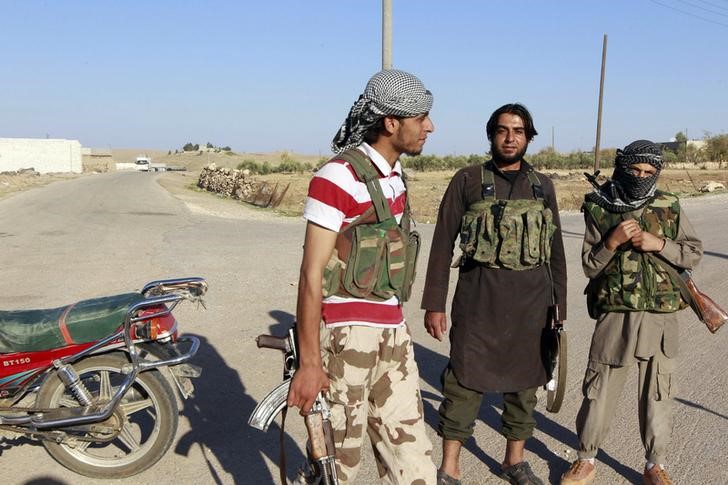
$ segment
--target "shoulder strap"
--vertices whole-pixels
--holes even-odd
[[[540,181],[533,168],[529,168],[527,172],[527,176],[531,184],[533,192],[534,198],[540,200],[544,200],[544,195],[542,186]]]
[[[495,187],[494,174],[492,170],[494,168],[489,164],[492,162],[486,162],[481,165],[482,181],[482,185],[481,196],[483,200],[495,200]]]
[[[390,210],[387,200],[383,193],[379,180],[379,174],[372,164],[368,157],[358,149],[355,148],[345,151],[336,157],[339,159],[343,159],[351,165],[359,179],[365,183],[373,204],[377,217],[380,222],[393,217]]]
[[[403,215],[400,222],[400,226],[404,231],[409,232],[411,228],[410,227],[412,221],[411,217],[410,204],[410,194],[409,189],[407,185],[407,178],[403,167],[402,169],[401,177],[405,190],[405,206]]]
[[[490,166],[491,162],[486,162],[481,166],[482,182],[481,198],[485,200],[495,200],[495,186],[493,168],[494,167]],[[529,168],[526,174],[532,187],[534,199],[543,200],[544,196],[542,185],[533,168]]]

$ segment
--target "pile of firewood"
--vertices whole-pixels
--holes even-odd
[[[214,163],[203,168],[200,174],[197,185],[199,188],[239,200],[250,200],[258,190],[258,184],[250,178],[250,174],[248,170],[242,170],[226,168],[222,167],[218,168]]]

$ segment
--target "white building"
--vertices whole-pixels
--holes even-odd
[[[82,148],[79,140],[53,139],[5,138],[0,138],[0,172],[32,168],[41,173],[54,173],[67,172],[82,173]]]

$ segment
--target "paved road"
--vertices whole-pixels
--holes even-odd
[[[4,268],[0,294],[0,309],[52,307],[76,300],[138,288],[151,279],[197,275],[207,277],[211,287],[205,312],[191,307],[178,310],[182,331],[200,336],[204,342],[196,361],[204,367],[203,377],[197,380],[197,396],[182,406],[177,442],[154,468],[123,482],[128,484],[205,483],[272,484],[277,478],[278,425],[265,434],[246,426],[251,409],[280,379],[281,358],[272,351],[258,351],[253,337],[266,332],[281,333],[292,323],[303,225],[298,219],[276,219],[206,194],[184,193],[171,195],[157,184],[158,174],[119,173],[83,177],[35,189],[0,201],[0,267]],[[681,313],[683,348],[682,366],[679,371],[673,446],[669,470],[679,484],[728,484],[728,470],[724,463],[728,425],[728,365],[726,357],[728,330],[712,336],[688,311]],[[538,430],[528,446],[527,458],[538,474],[555,483],[574,456],[574,426],[592,324],[586,315],[581,292],[585,283],[578,263],[583,227],[579,213],[563,215],[569,270],[569,321],[570,371],[566,404],[558,416],[546,413],[542,401],[537,408]],[[685,201],[686,210],[708,249],[696,276],[703,289],[728,308],[728,239],[725,233],[727,196]],[[643,462],[636,417],[635,375],[627,385],[609,437],[600,456],[598,484],[638,483]],[[22,439],[3,440],[0,453],[6,483],[94,484],[56,464],[37,443]],[[503,441],[498,433],[500,405],[496,396],[487,396],[481,409],[474,436],[462,458],[466,484],[504,483],[493,474],[502,456]],[[421,328],[422,313],[415,300],[406,307],[406,316],[412,325],[421,372],[426,418],[439,464],[439,440],[434,433],[440,396],[438,377],[447,360],[448,344],[434,341]],[[301,420],[292,414],[286,426],[290,478],[302,457],[300,445],[305,433]],[[376,483],[372,456],[367,452],[359,483]],[[427,255],[433,226],[421,225]],[[414,295],[421,289],[425,261],[423,257]]]

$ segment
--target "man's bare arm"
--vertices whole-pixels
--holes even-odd
[[[288,405],[299,407],[302,415],[309,412],[319,392],[328,389],[329,383],[328,377],[323,368],[320,353],[320,333],[319,328],[321,317],[322,287],[323,271],[334,249],[337,233],[308,221],[305,238],[304,251],[300,272],[297,307],[297,326],[299,361],[299,366],[292,380],[288,398]]]

